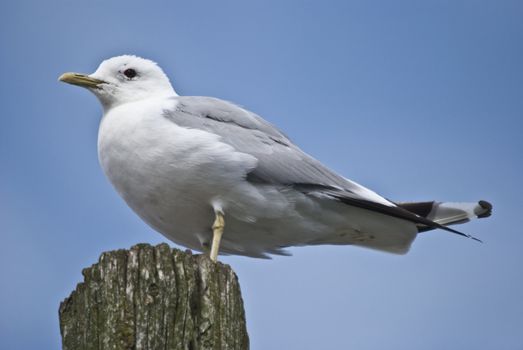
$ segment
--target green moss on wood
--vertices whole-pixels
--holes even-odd
[[[61,303],[59,311],[63,349],[85,350],[92,349],[183,349],[189,350],[206,349],[249,349],[242,297],[237,277],[229,266],[212,262],[205,256],[185,253],[163,244],[154,247],[147,244],[138,244],[129,249],[103,253],[97,264],[83,270],[84,282],[79,284],[74,292]]]

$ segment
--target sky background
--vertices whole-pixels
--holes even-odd
[[[239,103],[277,125],[305,150],[330,167],[393,200],[492,201],[495,209],[492,217],[459,227],[483,240],[484,245],[441,231],[424,232],[414,243],[409,255],[398,256],[352,247],[321,246],[291,249],[294,256],[263,260],[240,257],[220,258],[234,268],[241,282],[252,349],[523,349],[523,236],[522,191],[523,165],[523,2],[519,1],[240,1],[30,1],[1,1],[0,6],[0,95],[2,107],[0,133],[0,349],[59,349],[58,305],[82,279],[81,270],[95,262],[102,251],[125,248],[139,242],[159,243],[167,240],[144,224],[116,194],[98,166],[96,143],[101,108],[97,100],[85,90],[56,82],[63,71],[93,72],[102,60],[119,54],[137,54],[157,61],[169,76],[178,94],[214,96]]]

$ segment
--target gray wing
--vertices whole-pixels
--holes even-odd
[[[174,110],[164,110],[164,117],[178,125],[184,127],[204,130],[220,136],[222,141],[233,147],[238,151],[252,155],[258,160],[257,166],[247,176],[247,180],[253,182],[273,184],[292,187],[304,193],[315,195],[319,194],[330,197],[343,203],[400,218],[416,223],[420,227],[440,228],[455,233],[469,237],[470,236],[434,222],[402,208],[380,196],[374,192],[333,172],[316,160],[302,151],[288,139],[285,135],[272,125],[257,115],[227,101],[209,97],[189,96],[181,96],[173,98],[178,102]]]
[[[362,187],[338,175],[324,166],[320,162],[303,152],[275,127],[257,115],[231,103],[216,98],[204,97],[187,96],[183,97],[176,97],[177,103],[176,110],[166,110],[164,116],[180,126],[204,130],[219,135],[222,141],[234,147],[237,151],[249,154],[257,158],[259,165],[248,174],[248,180],[290,186],[301,185],[338,188],[338,189],[358,192]]]

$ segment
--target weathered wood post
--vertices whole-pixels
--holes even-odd
[[[162,244],[154,247],[146,244],[139,244],[128,250],[120,250],[103,253],[96,264],[83,270],[84,282],[79,284],[74,292],[60,304],[59,313],[63,350],[101,349],[185,349],[189,350],[206,349],[249,349],[249,344],[242,298],[237,277],[229,266],[219,263],[214,263],[207,257],[183,252]]]

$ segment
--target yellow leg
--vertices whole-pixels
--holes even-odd
[[[220,243],[224,228],[225,225],[224,216],[222,212],[217,211],[215,215],[216,215],[215,220],[212,227],[213,231],[213,239],[210,254],[210,259],[216,263],[219,251]]]

